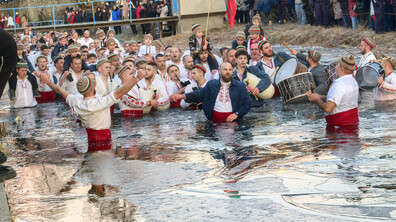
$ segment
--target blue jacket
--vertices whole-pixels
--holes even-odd
[[[120,10],[115,10],[113,11],[112,12],[112,20],[114,21],[121,20],[121,15]]]
[[[260,69],[255,66],[248,66],[242,76],[242,79],[245,79],[247,76],[247,72],[248,72],[256,76],[261,79],[259,83],[258,83],[256,87],[262,92],[265,90],[272,84],[270,79],[269,75],[264,72],[266,71],[261,71]],[[252,107],[259,107],[263,105],[264,104],[264,100],[260,99],[255,99],[257,98],[252,95],[250,93],[250,95],[252,102]],[[240,81],[236,69],[235,69],[233,73],[233,74],[232,78],[238,81]]]
[[[235,49],[238,47],[237,41],[235,39],[232,43],[232,47],[230,48]],[[243,47],[244,45],[247,50],[247,42],[246,39],[243,43]]]
[[[186,102],[191,103],[198,103],[203,102],[202,106],[204,113],[208,120],[212,120],[215,103],[221,87],[220,79],[218,80],[211,80],[207,83],[205,87],[193,92],[186,94]],[[232,108],[232,112],[234,113],[238,112],[238,116],[237,120],[241,120],[243,116],[247,114],[250,110],[252,105],[251,103],[251,99],[244,83],[231,79],[231,83],[229,88],[229,92],[231,100]]]
[[[266,89],[272,84],[268,74],[264,73],[266,72],[261,70],[257,67],[255,66],[248,66],[242,76],[242,79],[245,79],[247,76],[247,72],[248,72],[256,76],[261,79],[261,80],[256,87],[262,92]],[[232,78],[238,81],[240,81],[240,80],[237,73],[237,68],[236,68],[233,73]]]

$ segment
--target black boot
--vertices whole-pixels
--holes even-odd
[[[0,165],[0,182],[14,178],[16,176],[16,172],[12,167],[8,166],[6,166]]]
[[[9,97],[11,100],[15,100],[16,98],[15,94],[15,90],[11,89],[9,89]]]
[[[40,93],[39,94],[38,89],[33,89],[33,96],[37,98],[38,98],[42,97]]]
[[[6,154],[4,152],[0,151],[0,164],[4,163],[5,161],[6,163],[7,158]]]

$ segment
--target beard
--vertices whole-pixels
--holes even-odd
[[[274,55],[273,51],[269,52],[271,53],[264,53],[262,54],[266,57],[273,57]]]
[[[221,80],[226,83],[230,82],[232,77],[231,75],[221,75]]]
[[[365,47],[362,51],[361,49],[360,51],[362,55],[366,54],[366,50]]]

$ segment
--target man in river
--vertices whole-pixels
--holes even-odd
[[[260,70],[260,69],[253,65],[248,67],[248,59],[249,55],[246,49],[238,49],[235,55],[237,62],[237,66],[233,73],[232,78],[236,80],[241,82],[247,78],[249,74],[253,75],[260,79],[256,87],[254,88],[247,86],[247,90],[251,95],[252,103],[253,107],[259,107],[264,104],[264,100],[260,99],[256,99],[258,94],[265,90],[271,85],[271,81],[269,77],[265,72]],[[252,45],[256,44],[257,43],[252,44]],[[253,45],[252,47],[253,50]]]
[[[61,95],[65,99],[67,104],[74,109],[81,119],[86,129],[88,136],[88,141],[111,141],[111,135],[110,129],[111,125],[111,120],[110,107],[116,103],[125,94],[140,80],[144,78],[145,72],[139,69],[138,75],[126,84],[122,86],[117,90],[104,97],[95,97],[95,86],[90,78],[83,76],[76,82],[78,92],[82,95],[73,95],[60,88],[60,87],[52,83],[48,74],[38,74],[39,79],[46,84],[57,93]]]
[[[363,56],[360,60],[358,66],[359,69],[368,63],[376,60],[376,58],[372,51],[375,47],[375,42],[369,38],[364,38],[359,47],[360,51],[360,52]]]
[[[315,82],[316,87],[315,88],[315,92],[321,95],[326,95],[328,90],[327,74],[324,68],[319,62],[321,58],[322,55],[316,50],[309,50],[306,56],[301,53],[299,53],[295,50],[294,49],[291,53],[301,60],[306,61],[309,66],[309,67],[308,71],[311,72]]]
[[[193,92],[182,95],[178,94],[175,95],[171,98],[176,101],[183,99],[188,103],[203,103],[202,107],[206,117],[213,122],[231,122],[235,120],[239,120],[251,110],[251,99],[244,83],[237,81],[232,78],[233,69],[230,63],[226,62],[221,65],[220,70],[220,78],[208,81],[205,87]]]
[[[328,126],[336,127],[345,126],[357,126],[359,122],[358,111],[358,107],[359,87],[356,81],[353,76],[353,72],[355,69],[355,61],[353,56],[347,57],[345,56],[340,59],[336,67],[336,70],[338,78],[334,82],[327,95],[327,96],[316,94],[318,93],[307,92],[308,99],[312,102],[317,103],[321,109],[325,111],[325,115],[326,121]]]

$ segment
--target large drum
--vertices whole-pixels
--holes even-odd
[[[140,98],[142,100],[147,101],[151,101],[153,98],[154,97],[154,93],[153,89],[150,88],[146,90],[144,90],[141,88],[139,88]],[[150,112],[151,108],[151,106],[148,106],[143,108],[143,113],[145,114]]]
[[[280,82],[279,81],[278,87],[282,97],[285,104],[288,103],[296,103],[308,101],[308,97],[306,96],[306,92],[310,90],[311,90],[310,83],[312,83],[316,88],[315,83],[312,75],[309,71],[304,73],[296,74],[285,79]]]
[[[277,72],[274,77],[274,83],[277,85],[283,80],[295,74],[306,72],[308,71],[308,68],[305,66],[295,58],[291,58],[284,62]]]
[[[376,62],[371,62],[358,69],[355,77],[360,89],[365,90],[371,90],[378,86],[378,77],[382,77],[385,78],[385,71],[381,64]]]

